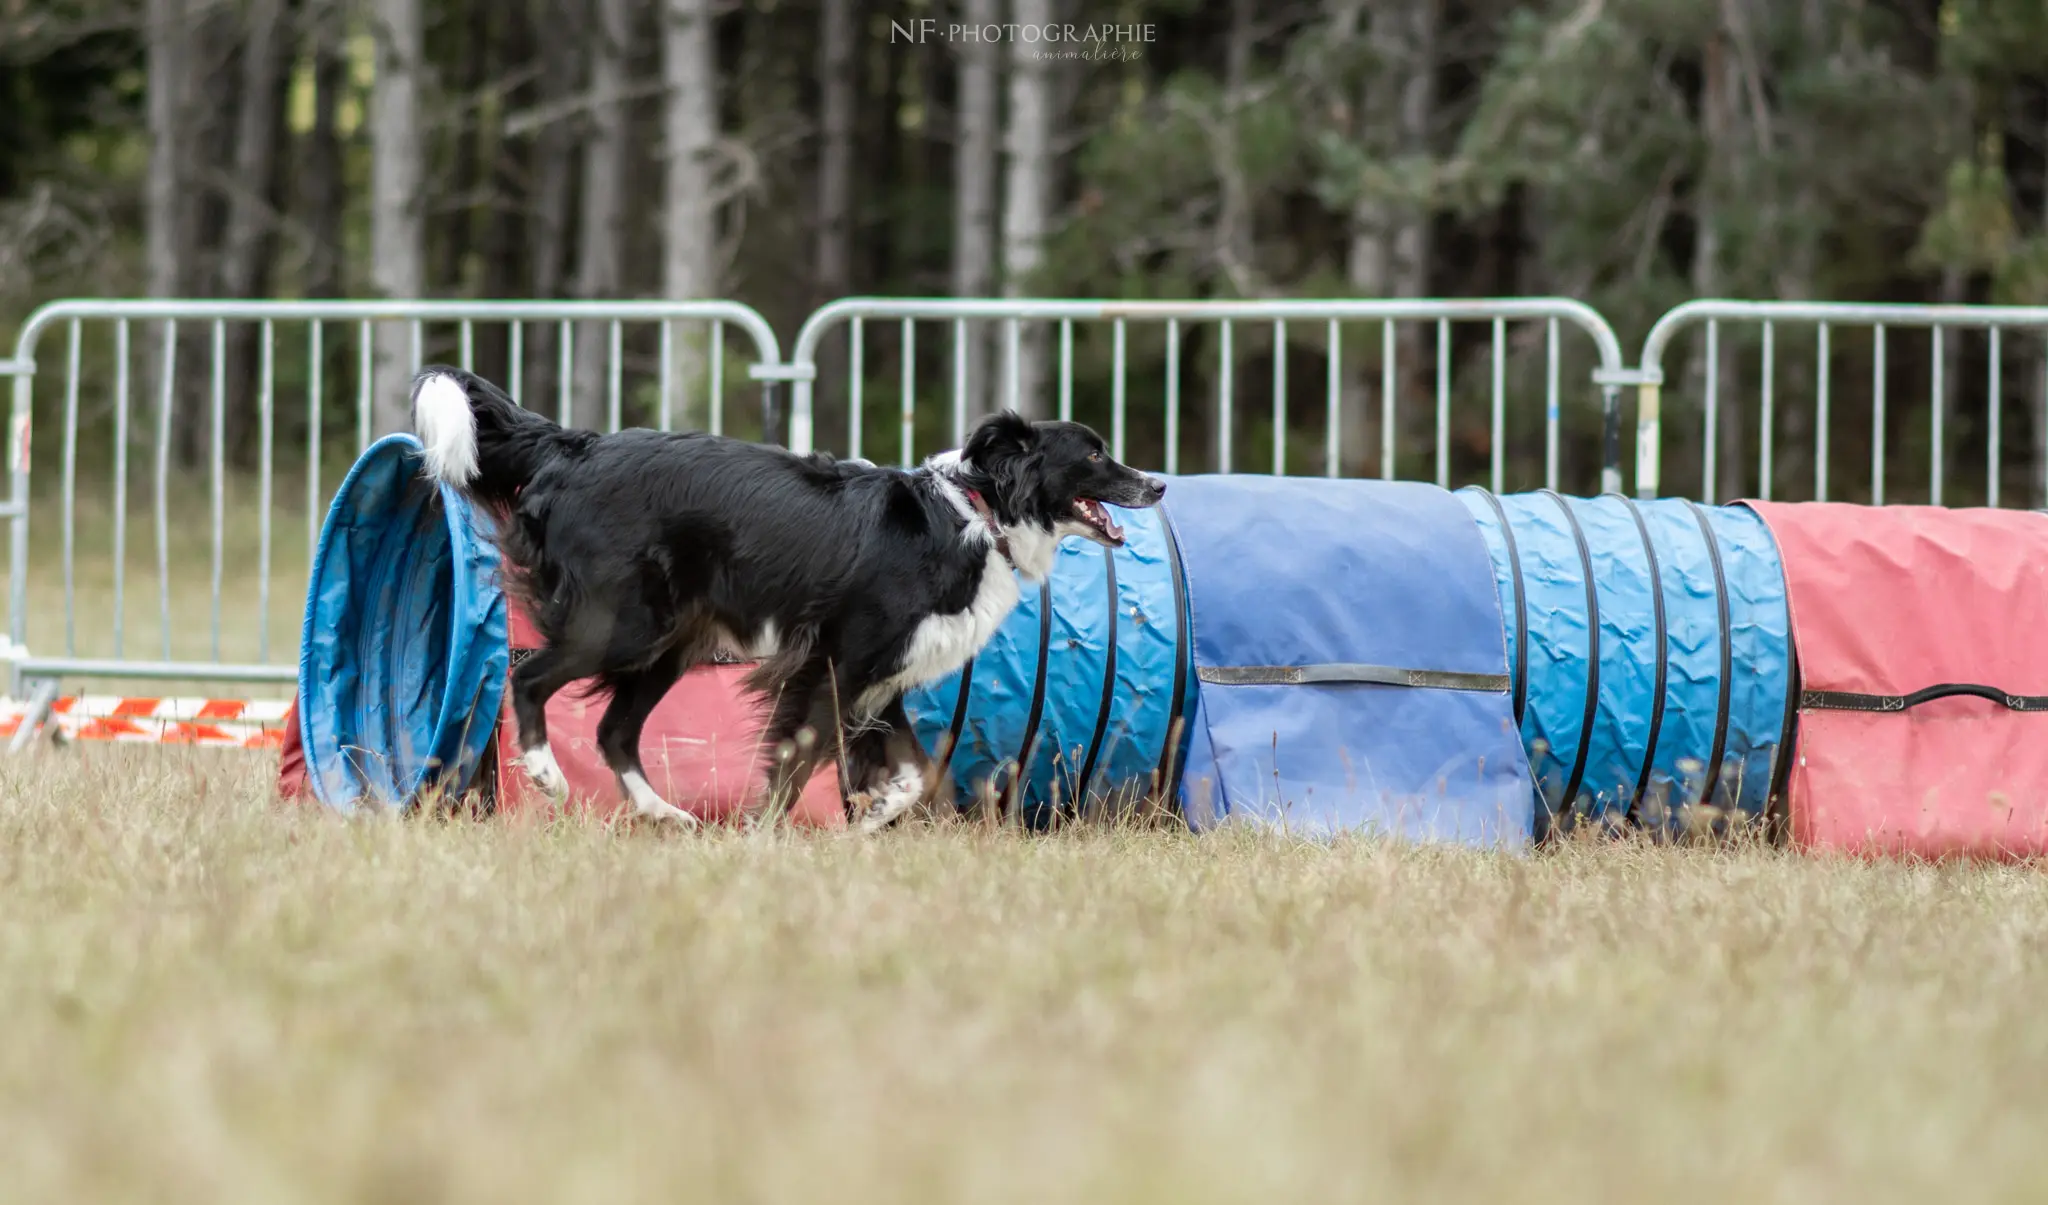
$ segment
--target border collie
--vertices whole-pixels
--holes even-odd
[[[563,686],[594,677],[612,696],[596,730],[602,754],[638,816],[696,823],[649,786],[639,755],[640,734],[652,709],[686,671],[725,652],[758,662],[745,681],[769,706],[763,739],[770,809],[785,807],[823,759],[844,756],[846,809],[862,831],[877,831],[938,790],[936,767],[918,743],[901,703],[904,691],[961,668],[981,649],[1020,598],[1017,577],[1043,581],[1064,535],[1117,547],[1124,535],[1103,504],[1142,509],[1158,503],[1166,484],[1112,460],[1095,431],[1072,422],[1030,422],[1005,411],[978,424],[964,446],[909,472],[713,436],[634,429],[608,435],[564,428],[518,405],[492,383],[460,369],[432,365],[415,378],[411,403],[428,475],[504,515],[498,539],[516,589],[545,642],[513,672],[512,693],[523,767],[559,803],[568,787],[548,744],[544,705]]]

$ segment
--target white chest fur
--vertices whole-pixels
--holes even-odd
[[[962,667],[984,646],[1019,601],[1019,586],[1010,566],[993,547],[988,548],[976,591],[968,606],[962,611],[930,615],[921,620],[913,633],[899,670],[886,682],[872,689],[859,702],[859,710],[870,714],[895,693],[938,679]]]

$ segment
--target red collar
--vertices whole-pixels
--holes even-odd
[[[993,537],[996,550],[1014,568],[1015,563],[1011,553],[1007,536],[997,522],[991,509],[978,491],[962,486],[963,492]]]

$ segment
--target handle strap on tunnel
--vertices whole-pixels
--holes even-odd
[[[1965,683],[1949,683],[1930,686],[1906,695],[1882,695],[1843,691],[1805,690],[1800,693],[1800,710],[1829,710],[1883,713],[1904,712],[1926,702],[1949,697],[1974,697],[1997,703],[2011,711],[2025,713],[2048,712],[2048,695],[2016,695],[1988,685]]]
[[[1215,685],[1367,684],[1500,693],[1510,689],[1509,675],[1414,669],[1355,663],[1327,663],[1301,666],[1209,666],[1196,669],[1200,682]]]

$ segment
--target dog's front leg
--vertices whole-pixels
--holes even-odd
[[[859,744],[869,753],[849,768],[866,790],[848,799],[849,820],[864,834],[877,832],[896,822],[933,793],[937,769],[918,742],[899,695],[881,710]]]

